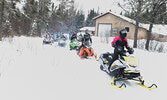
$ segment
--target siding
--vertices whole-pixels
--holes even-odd
[[[135,25],[127,21],[120,18],[109,13],[109,14],[104,15],[96,19],[96,23],[95,34],[97,37],[98,24],[103,23],[108,24],[112,24],[112,28],[117,28],[118,30],[118,34],[119,32],[119,30],[124,29],[122,28],[129,27],[130,29],[130,30],[127,35],[127,38],[132,39],[134,39]],[[146,38],[147,30],[143,28],[139,28],[138,35],[138,39],[141,39]],[[119,34],[114,35],[116,34],[112,34],[112,32],[111,31],[111,36],[115,36]]]

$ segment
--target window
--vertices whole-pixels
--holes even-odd
[[[113,28],[112,31],[113,34],[117,34],[118,33],[118,29],[117,28]]]
[[[163,38],[164,36],[165,35],[159,34],[159,38]]]
[[[130,31],[129,27],[125,27],[125,28],[127,31],[128,33]]]

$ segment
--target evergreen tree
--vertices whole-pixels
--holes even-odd
[[[24,14],[22,18],[24,18],[21,20],[25,23],[22,24],[22,30],[24,34],[24,35],[28,35],[28,36],[34,33],[30,30],[33,30],[33,26],[32,28],[33,23],[37,20],[35,20],[37,16],[37,4],[38,6],[37,2],[34,1],[36,0],[26,0],[26,3],[24,7],[23,8]]]
[[[83,11],[78,11],[75,19],[75,26],[77,30],[78,30],[83,27],[84,27],[85,19],[85,17]]]
[[[77,11],[76,7],[75,6],[74,0],[56,0],[59,1],[59,6],[55,6],[54,3],[51,2],[51,0],[25,0],[24,1],[23,12],[21,12],[17,7],[16,9],[16,4],[22,1],[24,0],[21,0],[1,0],[0,3],[0,37],[2,37],[2,35],[14,35],[41,36],[42,33],[46,33],[46,31],[53,32],[62,32],[75,31],[82,27],[83,27],[84,19],[84,15],[81,11]]]
[[[41,34],[45,32],[47,29],[47,27],[49,20],[50,15],[49,17],[51,4],[51,0],[38,0],[40,1],[32,0],[27,0],[25,5],[24,7],[25,19],[26,17],[25,21],[27,22],[28,19],[31,22],[26,23],[29,28],[29,32],[26,34],[30,35],[41,36]]]
[[[54,30],[56,32],[62,32],[75,31],[76,29],[76,24],[75,26],[76,21],[77,9],[75,8],[75,4],[74,0],[59,0],[60,3],[58,7],[56,7],[51,15],[51,19],[53,20],[49,23],[49,29],[53,31]],[[52,8],[54,8],[53,5]]]
[[[5,4],[5,0],[1,0],[0,3],[0,39],[1,41],[3,35],[3,31],[4,27],[3,29],[4,18]]]
[[[95,20],[92,19],[100,14],[99,13],[94,11],[94,8],[93,10],[92,8],[88,14],[85,24],[85,26],[94,27],[95,25]]]
[[[9,14],[8,19],[9,20],[12,30],[12,34],[15,35],[13,34],[17,35],[20,35],[21,33],[20,29],[21,19],[20,21],[21,17],[21,13],[20,10],[16,8],[16,3],[20,2],[20,0],[11,0],[11,2],[9,2],[8,13],[9,13],[8,16]]]

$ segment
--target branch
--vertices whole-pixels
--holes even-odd
[[[122,8],[125,12],[129,13],[129,11],[128,11],[122,7],[120,3],[118,3],[118,6]]]

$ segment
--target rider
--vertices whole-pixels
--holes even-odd
[[[114,39],[111,43],[112,47],[114,47],[114,53],[112,57],[112,61],[109,63],[109,67],[108,70],[109,70],[112,64],[115,60],[117,60],[119,55],[123,55],[124,51],[125,53],[124,47],[128,50],[129,54],[133,54],[134,51],[132,47],[131,49],[128,44],[127,37],[126,39],[127,33],[126,29],[122,29],[121,31],[120,29],[119,36],[114,38]]]
[[[86,44],[86,45],[91,45],[92,44],[92,39],[88,31],[88,29],[85,30],[84,38],[83,42],[87,43]],[[90,43],[91,43],[91,44],[90,44]]]
[[[72,41],[76,39],[77,39],[77,37],[76,32],[73,32],[73,33],[70,40]]]
[[[79,53],[81,48],[83,47],[90,46],[92,43],[92,39],[89,33],[88,32],[88,28],[87,30],[86,28],[85,33],[82,39],[82,44],[79,48],[78,51],[78,55]]]

